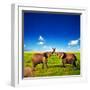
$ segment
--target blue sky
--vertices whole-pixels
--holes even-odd
[[[57,51],[78,51],[80,48],[80,15],[70,14],[60,14],[56,13],[58,14],[52,13],[53,14],[46,12],[24,12],[24,50],[33,51],[44,51],[51,50],[51,48],[56,48]]]

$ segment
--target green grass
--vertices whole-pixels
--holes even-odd
[[[59,59],[54,53],[49,59],[48,57],[48,68],[46,68],[42,69],[42,64],[38,64],[36,67],[36,70],[34,72],[34,77],[45,76],[58,76],[73,75],[80,75],[80,53],[79,52],[75,53],[74,51],[74,53],[77,57],[77,63],[76,61],[77,67],[76,71],[74,68],[73,70],[73,66],[69,64],[68,65],[67,63],[65,68],[63,67],[62,66],[62,62],[61,61],[63,60]],[[24,52],[24,67],[28,67],[26,66],[31,67],[32,67],[32,60],[31,62],[32,58],[32,57],[34,53],[35,52]]]

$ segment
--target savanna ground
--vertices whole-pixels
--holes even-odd
[[[62,62],[61,61],[63,60],[59,59],[54,53],[51,57],[48,58],[48,69],[46,68],[42,69],[42,64],[38,64],[36,67],[36,70],[34,72],[34,77],[45,76],[58,76],[73,75],[80,75],[80,52],[76,52],[78,53],[74,52],[74,54],[75,54],[77,58],[77,63],[76,61],[77,67],[77,69],[74,69],[72,65],[68,64],[67,63],[65,68],[63,67],[62,66]],[[34,53],[35,52],[24,52],[24,68],[27,67],[32,67],[32,57]]]

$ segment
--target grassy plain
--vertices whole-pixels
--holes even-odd
[[[77,63],[77,69],[75,69],[77,70],[73,69],[73,66],[69,64],[66,64],[66,68],[62,67],[62,62],[61,61],[63,60],[59,59],[54,53],[49,59],[48,57],[48,69],[46,68],[42,69],[42,65],[40,64],[39,63],[36,67],[36,70],[34,72],[34,77],[50,76],[58,76],[73,75],[80,75],[80,52],[72,52],[76,55],[77,59],[76,65]],[[24,68],[27,67],[32,67],[32,57],[35,52],[24,52]]]

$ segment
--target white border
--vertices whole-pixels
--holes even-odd
[[[12,23],[11,21],[12,27],[12,52],[10,53],[12,53],[11,57],[12,55],[12,59],[11,74],[12,74],[11,77],[11,85],[14,86],[26,86],[37,85],[41,85],[50,84],[49,82],[55,81],[54,82],[56,81],[54,80],[60,80],[57,82],[61,83],[76,82],[83,82],[87,81],[86,77],[87,71],[86,65],[87,66],[86,55],[84,51],[85,51],[85,47],[86,35],[85,31],[86,29],[86,9],[84,8],[71,8],[63,7],[65,8],[57,7],[56,8],[50,7],[41,7],[33,6],[18,4],[20,5],[17,4],[13,5],[12,6]],[[56,77],[58,76],[50,77],[42,77],[44,78],[40,77],[38,80],[38,78],[34,78],[34,81],[33,78],[29,78],[28,80],[24,79],[22,79],[22,10],[26,10],[41,11],[57,12],[61,12],[74,13],[81,14],[81,51],[80,49],[81,53],[81,75],[79,75],[76,77],[75,75],[71,76],[64,76]],[[42,79],[47,80],[48,78],[48,83],[42,81],[44,80]],[[49,79],[52,78],[54,79]],[[47,79],[44,79],[45,78]]]

